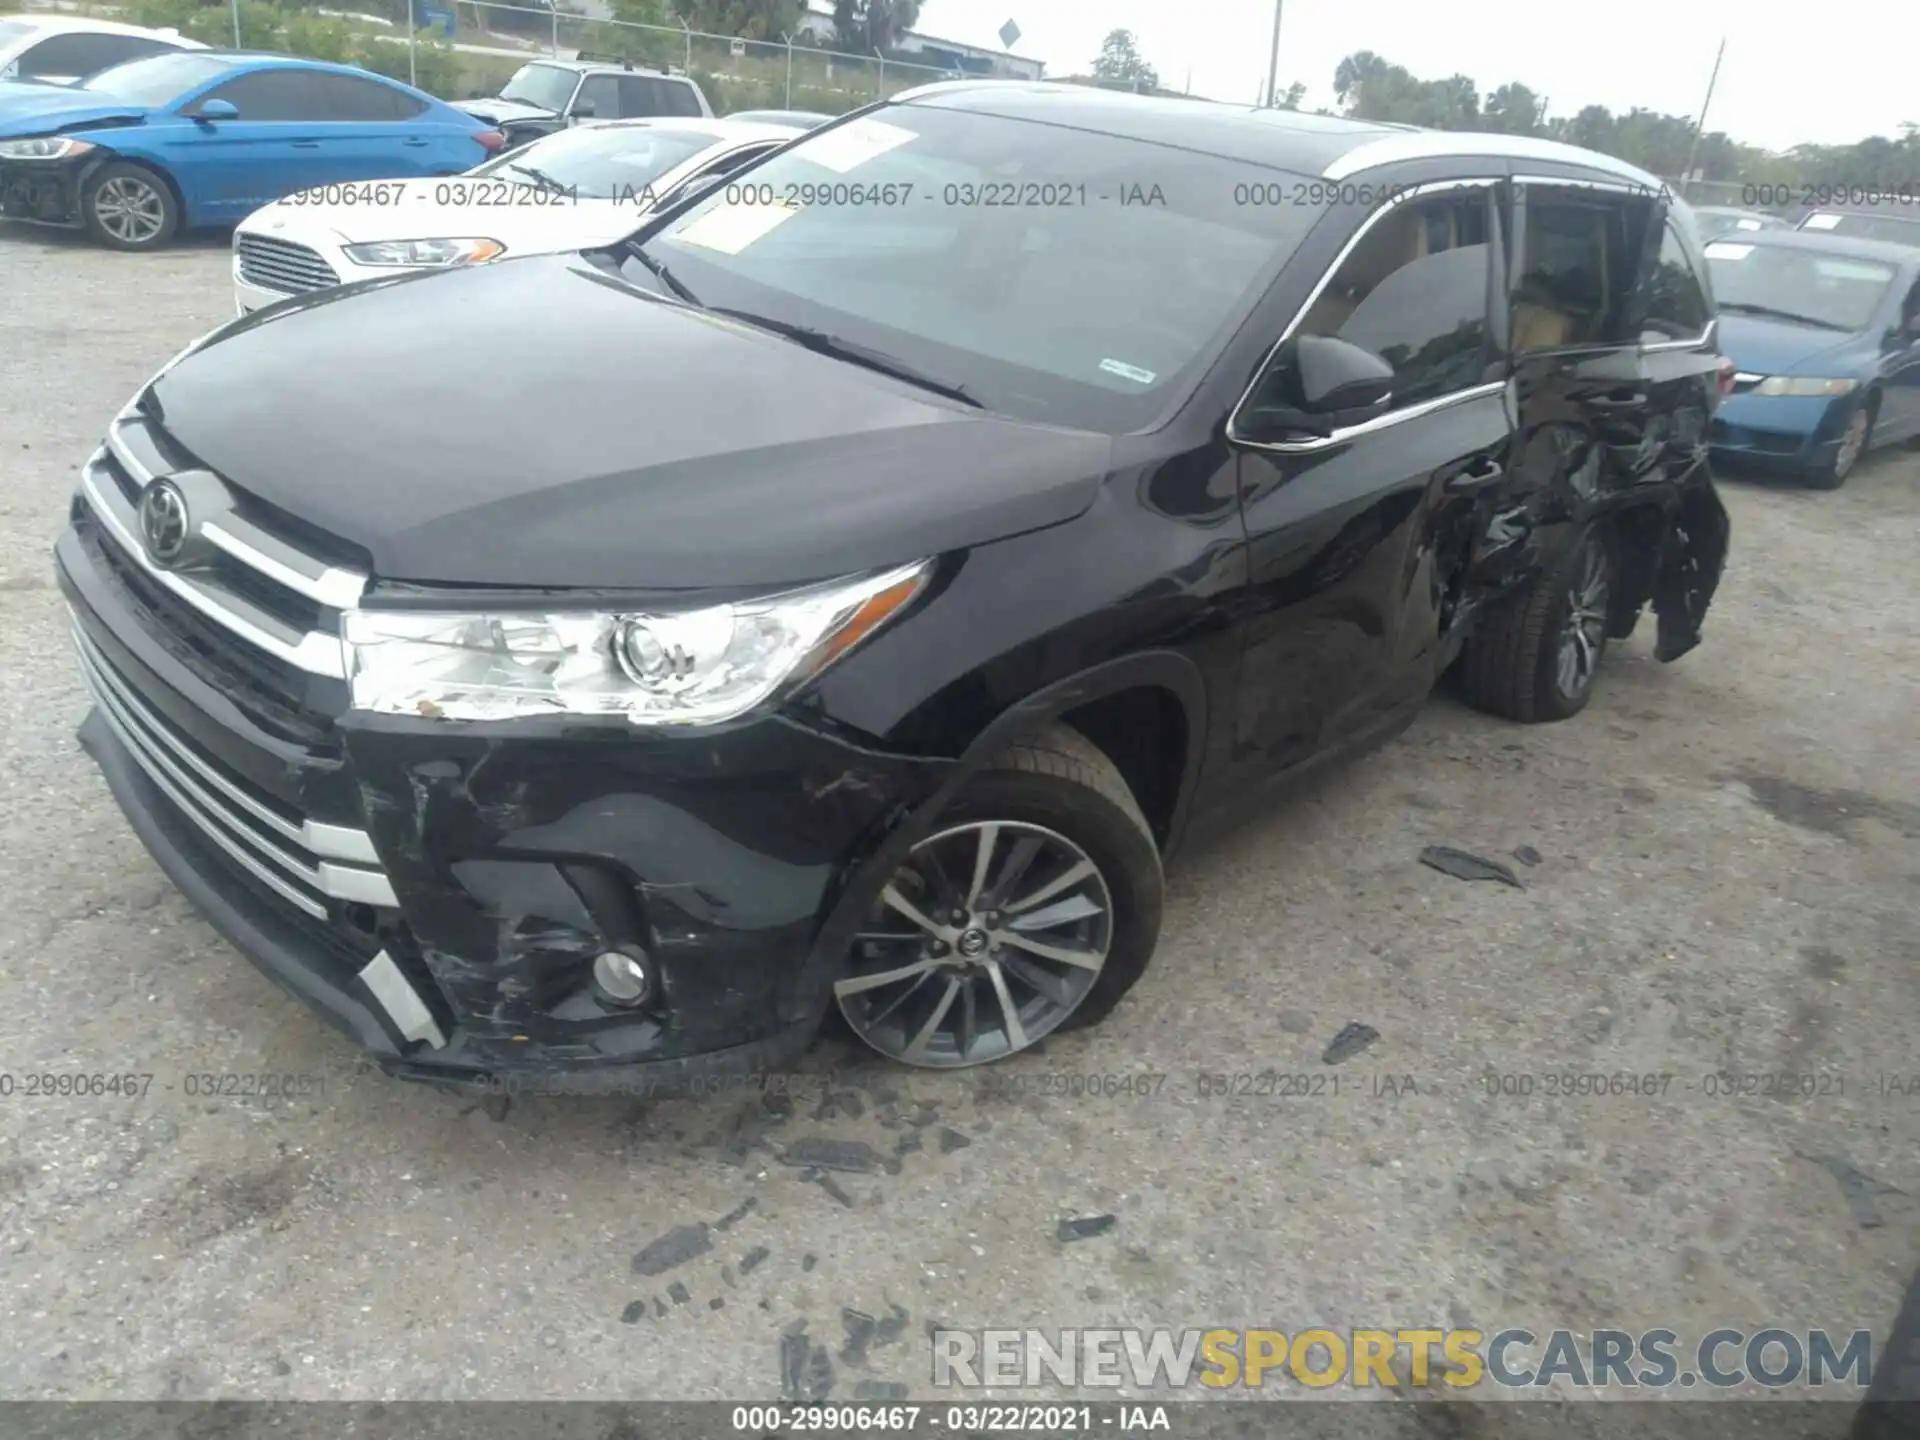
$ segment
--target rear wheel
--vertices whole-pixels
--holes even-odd
[[[884,887],[853,943],[846,976],[836,986],[836,1000],[849,1026],[876,1051],[908,1065],[956,1069],[986,1063],[1020,1052],[1058,1029],[1092,1023],[1105,1016],[1143,973],[1158,939],[1163,883],[1157,847],[1123,778],[1105,755],[1076,731],[1056,726],[1006,751],[975,777]]]
[[[1605,649],[1610,618],[1614,568],[1603,533],[1588,525],[1534,584],[1486,619],[1467,644],[1461,678],[1465,697],[1477,708],[1521,722],[1549,722],[1569,718],[1587,706]]]
[[[1868,448],[1877,411],[1877,399],[1870,398],[1850,415],[1840,441],[1833,455],[1826,463],[1807,472],[1807,481],[1814,489],[1833,490],[1842,486]]]
[[[158,249],[170,242],[180,226],[179,208],[168,183],[153,171],[131,162],[117,161],[102,167],[87,183],[80,198],[84,222],[95,239],[112,248],[135,251]]]

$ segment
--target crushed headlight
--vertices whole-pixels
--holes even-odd
[[[1849,394],[1857,387],[1858,381],[1850,379],[1772,376],[1762,381],[1755,389],[1755,393],[1773,396],[1837,396]]]
[[[354,707],[366,711],[458,720],[498,720],[551,715],[622,715],[639,725],[705,725],[738,718],[785,688],[811,678],[902,611],[923,588],[933,564],[925,560],[877,575],[837,581],[773,596],[673,613],[468,613],[356,610],[345,613],[342,630]]]
[[[506,247],[496,240],[484,237],[435,239],[428,238],[357,243],[343,247],[344,254],[356,264],[372,267],[434,267],[479,264],[502,255]]]
[[[96,148],[91,142],[65,136],[52,136],[0,141],[0,158],[19,160],[59,160],[86,153]]]

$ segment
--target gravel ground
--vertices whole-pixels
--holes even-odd
[[[144,1096],[0,1100],[0,1394],[18,1398],[774,1398],[781,1330],[801,1320],[833,1354],[836,1399],[889,1380],[927,1391],[928,1325],[1527,1326],[1885,1328],[1920,1248],[1920,1098],[1883,1093],[1873,1077],[1918,1071],[1920,887],[1920,454],[1877,455],[1840,494],[1729,481],[1734,555],[1701,651],[1663,668],[1643,635],[1616,650],[1592,708],[1563,726],[1515,728],[1439,699],[1398,743],[1292,798],[1175,870],[1157,964],[1109,1023],[1012,1066],[1013,1088],[903,1075],[824,1042],[792,1102],[521,1099],[501,1118],[466,1099],[385,1079],[214,936],[151,865],[72,737],[85,708],[48,559],[79,462],[112,412],[166,357],[228,314],[225,250],[218,242],[140,258],[18,232],[0,235],[0,507],[0,661],[6,759],[0,778],[0,1072],[150,1072]],[[1566,1070],[1670,1074],[1665,1096],[1493,1098],[1481,1077]],[[1415,863],[1425,844],[1540,852],[1522,890],[1455,880]],[[1268,1069],[1342,1078],[1339,1096],[1209,1099],[1196,1076]],[[324,1076],[324,1094],[260,1103],[189,1094],[194,1074],[266,1071]],[[1813,1098],[1712,1097],[1701,1078],[1722,1070],[1831,1076]],[[815,1182],[782,1157],[809,1137],[865,1143],[875,1164]],[[630,1259],[667,1231],[706,1222],[708,1250],[651,1276]],[[1164,1074],[1157,1093],[1091,1098],[1062,1093],[1052,1076]],[[905,1323],[843,1359],[843,1306]],[[1379,1040],[1332,1071],[1319,1055],[1348,1020],[1375,1026]],[[1824,1156],[1896,1189],[1851,1205]],[[1062,1244],[1061,1217],[1114,1214],[1107,1234]]]

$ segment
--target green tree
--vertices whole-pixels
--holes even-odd
[[[834,0],[834,17],[836,39],[843,48],[862,54],[887,51],[893,47],[899,38],[917,23],[921,0]]]
[[[674,17],[668,6],[667,0],[608,0],[609,8],[613,19],[632,25],[642,25],[666,27],[674,27]]]
[[[1135,89],[1150,91],[1160,88],[1157,70],[1143,59],[1139,53],[1134,33],[1121,27],[1108,33],[1092,66],[1094,76],[1101,81],[1122,84]]]
[[[1280,96],[1277,108],[1294,111],[1300,110],[1306,89],[1305,83],[1293,82]]]
[[[1540,133],[1543,119],[1543,103],[1528,86],[1510,81],[1489,94],[1482,107],[1482,123],[1487,130],[1518,135],[1535,135]]]

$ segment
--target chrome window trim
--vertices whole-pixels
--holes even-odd
[[[1503,182],[1501,176],[1479,176],[1422,183],[1397,193],[1371,213],[1331,261],[1258,366],[1229,415],[1225,434],[1230,443],[1249,449],[1287,454],[1308,453],[1337,445],[1358,435],[1376,432],[1397,423],[1505,389],[1506,380],[1487,382],[1391,411],[1324,437],[1315,436],[1296,441],[1257,441],[1244,438],[1236,431],[1240,413],[1279,352],[1363,239],[1383,217],[1404,203],[1447,191],[1491,188]]]
[[[1586,176],[1550,176],[1529,174],[1512,176],[1512,183],[1516,186],[1536,185],[1575,189],[1603,190],[1609,192],[1643,196],[1656,196],[1665,192],[1664,184],[1659,182],[1652,188],[1613,178],[1603,179]]]
[[[1326,180],[1341,180],[1359,172],[1401,162],[1428,159],[1457,159],[1473,162],[1491,160],[1556,162],[1602,172],[1638,187],[1658,192],[1664,185],[1656,176],[1610,156],[1542,138],[1463,132],[1412,130],[1360,144],[1327,164],[1321,175]]]

